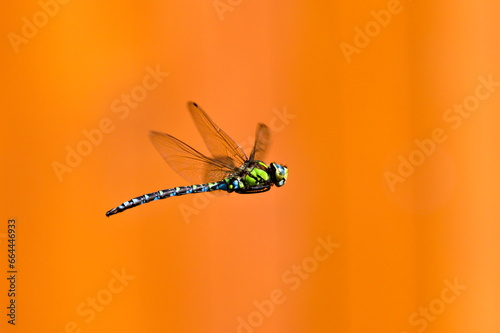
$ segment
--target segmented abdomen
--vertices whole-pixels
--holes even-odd
[[[119,213],[123,211],[149,202],[171,197],[194,193],[208,192],[212,191],[221,190],[227,191],[228,187],[225,181],[218,182],[210,183],[198,185],[193,185],[178,187],[162,190],[137,197],[123,203],[117,207],[112,209],[106,213],[106,216],[110,216]]]

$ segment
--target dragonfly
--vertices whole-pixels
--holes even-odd
[[[146,203],[172,197],[190,194],[217,191],[225,191],[229,193],[248,194],[260,193],[268,191],[274,186],[279,187],[283,186],[288,178],[288,168],[283,165],[273,162],[268,165],[263,160],[270,142],[270,130],[264,123],[258,123],[253,148],[248,158],[240,146],[209,117],[207,113],[194,102],[188,102],[188,108],[193,120],[209,151],[212,156],[206,156],[182,141],[168,134],[154,131],[150,131],[150,138],[155,148],[171,168],[189,182],[197,184],[166,189],[146,194],[129,200],[106,212],[107,217]]]

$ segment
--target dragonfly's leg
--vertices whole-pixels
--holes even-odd
[[[235,190],[235,192],[239,193],[240,194],[249,194],[265,192],[270,190],[271,189],[271,185],[254,185],[256,186],[252,186],[245,189],[245,188]]]

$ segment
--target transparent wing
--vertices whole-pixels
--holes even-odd
[[[232,166],[225,163],[221,160],[207,157],[188,145],[172,136],[164,133],[151,131],[150,138],[153,144],[160,154],[172,169],[188,181],[196,184],[219,181],[227,177],[234,169]]]
[[[210,117],[194,102],[188,102],[188,108],[194,121],[208,148],[214,159],[220,161],[229,166],[238,168],[248,159],[241,147],[210,119]]]
[[[250,160],[259,160],[263,161],[265,156],[266,151],[271,139],[270,136],[270,131],[268,127],[263,123],[259,123],[257,127],[254,146],[250,155]]]

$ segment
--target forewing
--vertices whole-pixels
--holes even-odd
[[[164,133],[151,131],[150,138],[153,144],[160,154],[172,169],[188,181],[196,184],[219,181],[223,179],[233,171],[233,168],[222,161],[207,157],[188,145],[172,136]]]
[[[210,118],[196,103],[190,102],[188,104],[188,108],[194,121],[208,148],[214,159],[221,161],[226,165],[230,165],[234,168],[238,168],[248,159],[241,147],[210,119]]]
[[[255,143],[252,151],[250,155],[250,160],[259,160],[263,161],[264,160],[268,145],[270,144],[271,137],[270,136],[270,131],[268,127],[263,123],[259,123],[257,127],[255,138]]]

